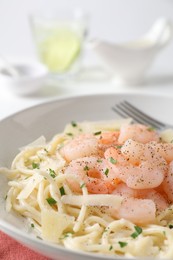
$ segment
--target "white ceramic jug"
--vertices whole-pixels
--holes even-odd
[[[153,60],[160,50],[167,45],[171,38],[173,34],[173,26],[171,22],[164,18],[161,18],[156,21],[147,34],[140,38],[134,41],[120,44],[114,44],[104,41],[98,40],[94,40],[90,41],[90,46],[94,51],[103,61],[106,68],[114,75],[118,83],[125,84],[139,84],[143,79],[147,70],[150,66]]]

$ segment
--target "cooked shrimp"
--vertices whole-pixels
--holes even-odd
[[[112,194],[116,194],[122,196],[124,198],[135,197],[136,195],[136,190],[129,188],[125,183],[121,183],[119,184],[118,184],[114,191],[113,190]]]
[[[157,165],[155,166],[161,166],[160,164],[162,161],[162,164],[166,171],[166,164],[167,166],[166,159],[166,154],[165,157],[162,155],[159,149],[159,147],[161,147],[159,143],[154,142],[150,142],[146,144],[143,144],[138,142],[131,139],[129,139],[122,145],[121,150],[121,152],[126,159],[131,163],[135,165],[137,165],[142,161],[151,161]],[[168,149],[165,148],[165,154]]]
[[[169,205],[168,202],[164,196],[155,190],[153,189],[137,190],[130,188],[124,183],[119,183],[113,192],[111,193],[116,194],[117,194],[125,198],[147,199],[152,200],[155,204],[156,208],[158,212],[165,210],[168,206]]]
[[[158,134],[154,131],[150,131],[146,126],[140,125],[122,127],[120,132],[107,132],[103,133],[99,136],[95,136],[90,134],[85,135],[81,135],[69,142],[61,149],[61,153],[69,163],[64,172],[67,177],[67,181],[71,189],[75,192],[81,193],[80,183],[85,183],[89,193],[100,194],[118,194],[124,198],[118,211],[113,208],[108,209],[113,217],[127,219],[137,224],[146,224],[154,222],[157,213],[166,209],[169,205],[165,192],[169,199],[173,201],[173,188],[170,187],[173,183],[171,176],[173,173],[173,163],[170,164],[169,173],[166,174],[168,167],[168,162],[172,160],[173,156],[171,153],[173,147],[166,144],[160,144]],[[163,182],[163,190],[160,192],[154,188],[160,187]],[[71,178],[71,173],[77,180]]]
[[[143,197],[143,198],[150,199],[155,203],[157,211],[160,212],[166,209],[167,207],[168,209],[169,204],[165,197],[161,194],[158,192],[154,190],[149,191],[151,192],[146,192],[146,193]]]
[[[128,139],[122,146],[121,148],[121,152],[124,157],[131,163],[135,165],[137,165],[142,161],[155,161],[156,164],[159,164],[156,162],[164,161],[165,166],[166,165],[166,161],[165,161],[163,156],[162,155],[159,151],[160,144],[155,142],[150,142],[146,144],[144,144],[140,143],[131,139]]]
[[[143,189],[154,188],[160,185],[163,181],[166,168],[166,164],[164,159],[159,155],[155,154],[153,150],[149,146],[148,150],[148,154],[150,154],[145,157],[149,159],[146,161],[141,161],[141,163],[137,166],[130,164],[126,158],[124,158],[122,154],[118,154],[116,149],[115,148],[111,148],[107,149],[105,153],[105,157],[107,160],[108,165],[113,172],[115,173],[116,177],[120,179],[127,184],[128,187],[136,189]],[[117,163],[116,164],[112,164],[109,158],[113,158]]]
[[[149,162],[143,162],[138,166],[130,166],[125,169],[124,172],[127,176],[126,184],[130,187],[136,189],[145,189],[158,187],[163,181],[164,177],[164,171],[160,168],[157,167]]]
[[[127,160],[121,155],[121,151],[112,147],[111,147],[107,149],[104,154],[105,158],[107,161],[108,168],[112,171],[109,171],[114,174],[114,178],[117,178],[125,182],[127,177],[124,173],[120,171],[120,168],[127,167],[129,164]],[[111,178],[110,174],[109,175]]]
[[[121,152],[126,159],[128,159],[129,162],[133,164],[139,164],[141,160],[144,156],[145,147],[144,144],[137,142],[131,139],[129,139],[122,145]]]
[[[130,188],[124,183],[120,183],[112,193],[112,194],[116,194],[122,196],[124,199],[119,209],[120,210],[114,210],[113,208],[109,209],[110,213],[113,217],[120,218],[124,218],[129,220],[137,224],[146,224],[154,222],[156,215],[156,208],[155,204],[152,200],[148,199],[144,199],[138,198],[137,199],[138,191]]]
[[[169,168],[167,172],[162,186],[164,191],[167,195],[170,201],[173,202],[173,161],[169,164]]]
[[[117,144],[118,146],[118,141],[119,133],[121,132],[117,131],[113,131],[115,132],[105,132],[100,135],[99,139],[99,143],[105,145],[115,145]]]
[[[106,160],[102,159],[102,160],[96,157],[86,157],[78,159],[71,161],[71,162],[64,172],[66,175],[71,174],[76,175],[76,179],[77,178],[85,183],[87,188],[90,193],[101,194],[105,194],[110,193],[114,190],[117,183],[113,178],[111,179],[107,177],[109,172],[108,168],[107,167]],[[81,192],[81,188],[80,187],[79,182],[76,182],[72,179],[68,178],[68,182],[72,189],[77,192]]]
[[[107,160],[111,163],[110,166],[114,165],[115,166],[127,166],[129,164],[128,159],[125,158],[122,154],[120,149],[117,149],[113,147],[111,147],[106,150],[104,155]],[[115,163],[113,163],[112,164],[111,159],[112,157],[115,161]]]
[[[127,140],[130,139],[134,139],[132,140],[137,141],[145,144],[151,141],[159,141],[159,134],[155,131],[148,127],[144,125],[139,124],[136,124],[132,125],[123,125],[120,130],[120,134],[119,137],[118,142],[122,144]]]
[[[155,204],[152,200],[148,199],[138,199],[134,198],[130,197],[132,198],[125,198],[122,203],[119,209],[118,210],[114,210],[112,207],[110,210],[110,214],[115,217],[118,218],[124,218],[129,220],[136,224],[145,224],[152,223],[155,221],[156,213],[156,208]]]
[[[69,162],[75,159],[82,158],[82,157],[98,155],[98,141],[96,137],[90,134],[84,134],[77,137],[70,141],[61,148],[60,152],[63,157]]]
[[[99,154],[102,157],[104,157],[104,153],[108,148],[113,146],[120,147],[121,147],[118,142],[119,132],[120,131],[114,131],[112,132],[103,132],[100,136],[98,140]]]
[[[165,198],[153,189],[139,190],[132,189],[128,187],[125,183],[120,183],[112,193],[113,194],[117,194],[123,197],[124,199],[119,209],[120,210],[114,210],[112,207],[110,210],[110,214],[115,217],[120,218],[124,218],[129,220],[137,224],[146,224],[154,222],[156,215],[156,210],[161,211],[167,208],[168,204]]]
[[[156,152],[157,151],[168,163],[172,161],[173,161],[173,144],[171,143],[160,143],[152,142],[152,145]]]

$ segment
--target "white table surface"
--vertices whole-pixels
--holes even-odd
[[[64,83],[58,81],[53,84],[45,85],[38,93],[31,96],[17,96],[9,89],[4,85],[0,85],[0,119],[4,118],[9,115],[16,112],[29,107],[40,103],[45,102],[59,98],[69,96],[92,94],[99,93],[115,93],[126,92],[135,93],[133,92],[143,93],[158,94],[166,96],[173,96],[173,72],[169,71],[169,68],[164,67],[160,66],[154,66],[150,69],[148,74],[143,85],[131,86],[117,86],[109,75],[99,64],[97,60],[92,55],[88,55],[84,62],[85,64],[83,70],[75,80]],[[21,60],[24,61],[31,60],[31,57],[26,57]],[[15,57],[15,60],[19,60],[19,59]]]

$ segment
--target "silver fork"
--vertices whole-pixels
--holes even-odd
[[[127,101],[123,101],[118,104],[116,104],[113,108],[112,106],[113,111],[117,113],[119,115],[124,118],[129,117],[131,117],[135,123],[138,123],[147,125],[152,127],[160,131],[163,131],[164,129],[173,128],[173,126],[166,124],[155,119],[148,115],[131,104]]]

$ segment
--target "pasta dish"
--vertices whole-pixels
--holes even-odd
[[[173,259],[173,142],[173,130],[167,130],[161,133],[149,126],[131,123],[131,119],[124,119],[99,122],[77,122],[73,121],[66,126],[63,132],[54,136],[49,142],[42,136],[30,144],[22,148],[14,159],[10,168],[1,167],[0,172],[7,175],[9,188],[6,198],[6,208],[8,212],[12,211],[23,216],[27,219],[28,225],[40,238],[63,246],[70,249],[88,252],[127,257],[146,256]]]

